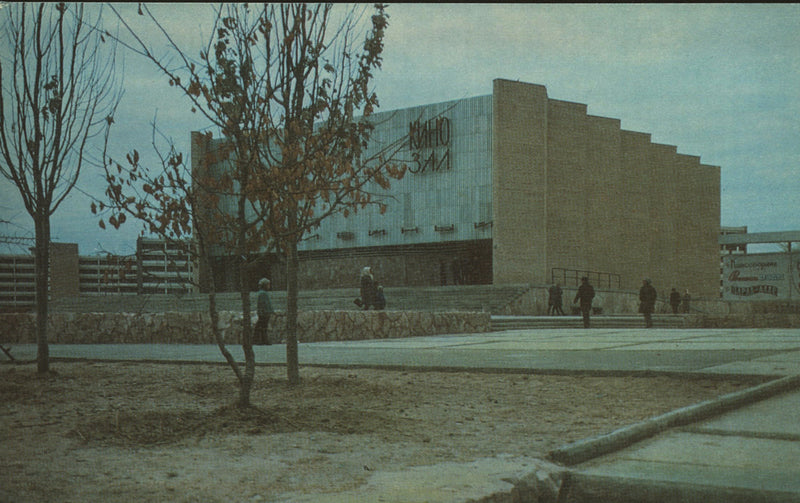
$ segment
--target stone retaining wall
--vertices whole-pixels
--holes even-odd
[[[305,342],[411,337],[444,334],[487,332],[491,330],[490,313],[466,312],[351,311],[309,311],[298,313],[298,341]],[[163,313],[54,313],[49,316],[48,342],[56,344],[141,343],[192,343],[201,344],[214,343],[208,314],[199,312],[167,312]],[[0,343],[35,343],[35,314],[0,314]],[[226,343],[237,344],[241,342],[241,312],[220,312],[220,327]],[[269,335],[272,342],[285,342],[285,313],[274,313],[269,324]]]

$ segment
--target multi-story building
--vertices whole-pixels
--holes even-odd
[[[49,288],[48,296],[51,300],[82,295],[149,294],[183,293],[197,290],[194,263],[181,247],[165,240],[140,237],[137,241],[137,251],[136,255],[122,256],[111,254],[80,257],[76,243],[50,243]],[[15,311],[31,309],[35,304],[34,256],[30,255],[0,255],[0,311]]]
[[[35,280],[34,259],[33,255],[0,255],[0,311],[12,311],[33,306],[35,302]]]
[[[700,163],[700,157],[678,153],[676,146],[653,143],[649,134],[621,129],[620,120],[587,114],[587,105],[548,98],[545,86],[497,79],[488,95],[373,114],[375,128],[370,145],[372,152],[400,139],[407,141],[400,160],[407,163],[408,173],[383,193],[389,205],[385,214],[369,208],[347,217],[335,214],[301,242],[300,286],[307,289],[354,286],[361,267],[371,265],[379,282],[389,286],[473,283],[572,283],[585,274],[603,288],[638,289],[643,278],[651,278],[656,286],[688,288],[699,296],[719,296],[720,167]],[[209,162],[209,154],[226,141],[192,133],[192,169],[219,174],[225,165]],[[278,289],[286,283],[280,258],[266,254],[250,276],[253,281],[268,275]],[[220,256],[220,278],[234,278],[238,273],[233,261]]]

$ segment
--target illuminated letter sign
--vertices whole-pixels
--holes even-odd
[[[449,147],[451,132],[451,124],[449,119],[445,117],[439,117],[422,122],[418,120],[409,124],[409,146],[412,151],[412,161],[409,171],[416,174],[428,171],[451,170],[450,151]]]

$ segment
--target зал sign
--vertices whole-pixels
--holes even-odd
[[[408,171],[417,174],[427,171],[439,171],[451,169],[450,151],[451,123],[447,117],[438,117],[422,122],[418,120],[409,124],[409,147],[412,152],[412,161]]]

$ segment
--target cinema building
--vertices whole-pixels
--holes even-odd
[[[720,167],[702,164],[699,157],[677,153],[676,146],[653,143],[649,134],[623,130],[619,119],[587,115],[587,105],[548,98],[545,86],[497,79],[490,95],[377,113],[371,147],[375,149],[408,135],[402,155],[410,170],[402,180],[391,182],[387,211],[381,215],[376,207],[330,218],[300,243],[300,287],[306,289],[357,287],[360,268],[371,265],[378,281],[386,286],[426,286],[464,284],[550,284],[575,285],[580,276],[588,275],[599,288],[637,290],[643,278],[651,278],[659,290],[667,292],[671,286],[690,289],[695,296],[719,296]],[[285,267],[279,258],[265,254],[253,267],[252,278],[271,277],[275,288],[285,288]],[[204,166],[205,153],[224,141],[192,133],[192,169],[219,170],[219,166]],[[237,269],[230,258],[218,256],[217,280],[224,288],[235,289]]]

